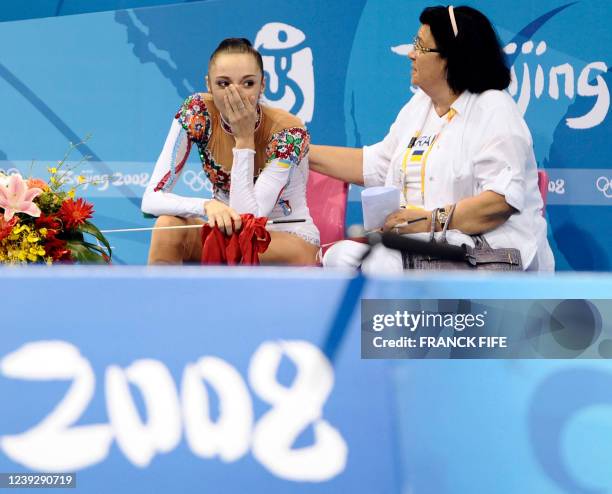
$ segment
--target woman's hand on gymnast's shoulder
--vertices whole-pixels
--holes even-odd
[[[216,225],[229,236],[235,231],[238,232],[241,228],[241,217],[236,211],[222,202],[214,199],[211,199],[204,204],[204,211],[208,219],[208,223],[212,229]]]

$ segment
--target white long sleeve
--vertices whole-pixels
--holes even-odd
[[[254,163],[255,151],[248,149],[234,149],[231,175],[230,196],[230,206],[239,213],[250,213],[257,217],[262,216],[269,216],[276,204],[283,189],[288,183],[291,175],[293,164],[286,160],[275,159],[267,163],[254,185]]]
[[[196,197],[187,197],[171,193],[186,164],[192,144],[187,134],[178,121],[174,119],[161,153],[157,161],[149,183],[144,193],[141,208],[143,212],[154,216],[169,215],[184,217],[191,217],[204,216],[204,205],[208,200]]]

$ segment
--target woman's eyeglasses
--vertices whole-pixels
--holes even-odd
[[[413,42],[413,46],[414,50],[420,53],[440,53],[440,50],[439,50],[435,48],[428,48],[423,46],[420,39],[419,40],[418,36],[414,38]]]

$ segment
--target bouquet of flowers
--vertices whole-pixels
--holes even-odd
[[[89,221],[93,213],[93,205],[81,198],[75,199],[76,189],[87,181],[82,176],[78,176],[74,184],[72,170],[81,163],[71,166],[66,162],[71,151],[79,145],[72,145],[62,160],[55,166],[47,168],[50,175],[48,182],[38,178],[24,178],[19,174],[6,175],[0,172],[0,263],[11,264],[42,263],[111,263],[111,248],[107,240],[97,227]],[[86,236],[94,242],[87,241]]]

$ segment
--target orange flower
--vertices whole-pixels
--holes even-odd
[[[40,179],[36,178],[29,178],[27,181],[27,185],[29,189],[35,188],[39,188],[43,190],[43,191],[47,191],[48,187],[47,183]]]

